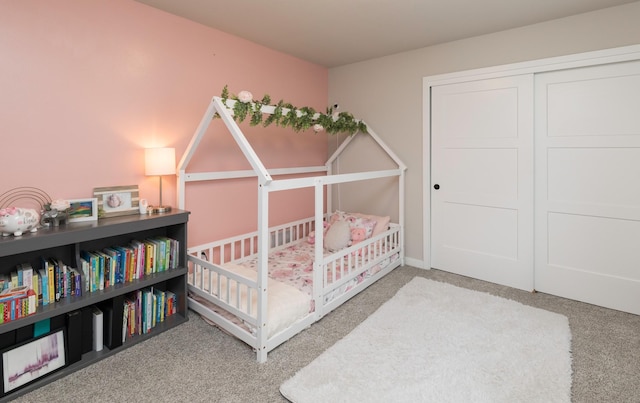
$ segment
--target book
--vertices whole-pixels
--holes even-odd
[[[143,333],[149,333],[155,325],[154,308],[154,298],[153,287],[144,290],[143,293],[143,328]]]
[[[165,308],[166,312],[165,313],[165,317],[171,316],[172,314],[176,313],[176,295],[172,292],[167,290],[166,292],[165,290],[165,301],[166,299]]]
[[[115,246],[111,248],[118,252],[117,258],[118,256],[118,263],[116,271],[114,280],[116,284],[122,284],[126,282],[126,274],[128,262],[127,249],[121,246]]]
[[[103,251],[106,255],[110,256],[110,263],[108,275],[108,285],[116,285],[116,274],[121,264],[121,252],[113,248],[104,248]],[[104,280],[107,281],[107,279]]]
[[[145,253],[146,249],[145,244],[138,240],[134,240],[130,243],[136,252],[136,263],[135,278],[140,279],[144,277],[145,273]]]
[[[19,265],[21,266],[20,270],[21,284],[33,289],[33,269],[30,264],[27,263]]]
[[[156,305],[155,320],[156,324],[164,321],[165,313],[164,315],[165,297],[165,293],[158,289],[154,289],[154,293]]]
[[[93,252],[99,259],[99,262],[98,279],[99,277],[98,290],[107,288],[110,284],[109,279],[109,272],[111,264],[111,256],[108,255],[101,250],[97,250]]]
[[[175,269],[178,267],[179,263],[179,252],[180,248],[179,241],[175,239],[171,239],[171,269]]]
[[[81,269],[83,281],[83,285],[84,285],[83,291],[87,293],[90,292],[91,286],[91,279],[90,274],[91,270],[90,267],[90,263],[85,260],[86,259],[81,258],[80,261],[81,265]]]
[[[155,245],[155,254],[154,258],[155,264],[155,272],[160,272],[164,271],[165,265],[165,250],[166,246],[164,242],[157,238],[152,238],[148,240]]]
[[[73,289],[72,295],[75,296],[81,296],[85,287],[84,284],[83,273],[82,275],[81,271],[75,268],[70,268],[70,270],[72,274],[73,285],[72,289]]]
[[[93,351],[101,351],[104,345],[103,340],[104,333],[103,326],[103,313],[99,308],[94,306],[92,314],[93,314]]]
[[[136,334],[139,335],[143,333],[143,294],[142,290],[136,290],[135,293],[136,312],[135,319],[136,323],[135,324]]]
[[[144,242],[146,248],[145,255],[146,260],[145,263],[145,274],[147,275],[155,272],[155,244],[146,239]]]
[[[43,267],[45,267],[48,272],[48,277],[47,275],[48,283],[48,289],[49,303],[55,303],[55,270],[49,259],[43,259]]]
[[[50,304],[49,303],[48,286],[48,269],[42,267],[38,269],[38,274],[40,279],[41,289],[40,293],[41,295],[41,302],[43,306]]]
[[[39,275],[37,271],[33,271],[33,284],[32,289],[34,290],[36,297],[36,307],[42,304],[42,296],[40,279]]]
[[[90,291],[93,292],[97,291],[99,288],[99,269],[98,264],[99,264],[97,256],[93,252],[85,251],[81,251],[81,258],[87,262],[90,282]]]
[[[55,302],[60,301],[62,295],[63,289],[63,265],[57,259],[53,258],[49,258],[49,265],[53,268],[54,288],[53,292],[55,297]]]
[[[69,294],[69,285],[68,270],[66,265],[62,264],[60,266],[60,276],[61,280],[60,291],[60,295],[61,299],[67,297]]]
[[[98,290],[104,290],[105,282],[105,255],[98,252],[93,252],[96,258],[97,270],[97,278],[96,278]]]
[[[14,287],[3,290],[0,294],[0,302],[3,302],[27,297],[27,295],[29,288],[26,286],[20,286],[18,287]]]
[[[117,246],[114,248],[121,253],[121,264],[118,281],[121,283],[131,282],[131,274],[132,248],[125,246]]]
[[[23,317],[28,315],[35,314],[37,310],[37,296],[35,292],[32,288],[29,288],[27,292],[26,305],[25,311],[22,312],[26,313]]]

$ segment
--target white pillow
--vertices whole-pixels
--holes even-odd
[[[324,238],[324,246],[326,250],[333,251],[337,251],[342,249],[348,246],[350,242],[351,238],[351,233],[349,223],[345,221],[336,221],[331,225],[326,234]]]

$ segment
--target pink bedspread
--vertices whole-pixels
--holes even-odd
[[[313,291],[313,266],[315,249],[314,245],[303,240],[303,241],[270,254],[268,259],[269,277],[292,286],[311,296]],[[395,253],[393,256],[380,263],[343,285],[337,290],[325,299],[325,303],[337,295],[344,293],[363,280],[368,277],[375,274],[392,261],[398,257]],[[242,263],[240,265],[256,270],[257,262],[257,258]],[[333,281],[333,272],[329,269],[327,276],[330,283]],[[336,270],[336,280],[339,280],[341,275],[340,270]]]

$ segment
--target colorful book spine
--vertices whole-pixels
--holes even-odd
[[[86,260],[87,259],[81,257],[80,261],[81,263],[81,269],[85,279],[85,292],[91,292],[92,286],[91,270],[91,266],[90,262]]]
[[[165,317],[168,317],[174,314],[176,310],[175,305],[176,297],[174,293],[170,291],[166,290],[168,291],[165,291],[165,301],[166,299],[165,308]]]
[[[48,270],[45,268],[41,267],[38,271],[41,286],[42,304],[44,306],[49,304],[48,281]]]
[[[48,273],[47,277],[48,285],[48,291],[49,303],[51,304],[55,302],[55,270],[53,266],[49,260],[46,260],[45,264],[42,266],[47,268],[46,269]]]

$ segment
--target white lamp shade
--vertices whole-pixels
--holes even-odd
[[[145,174],[149,176],[170,175],[174,175],[176,171],[175,154],[175,148],[149,148],[145,150]]]

